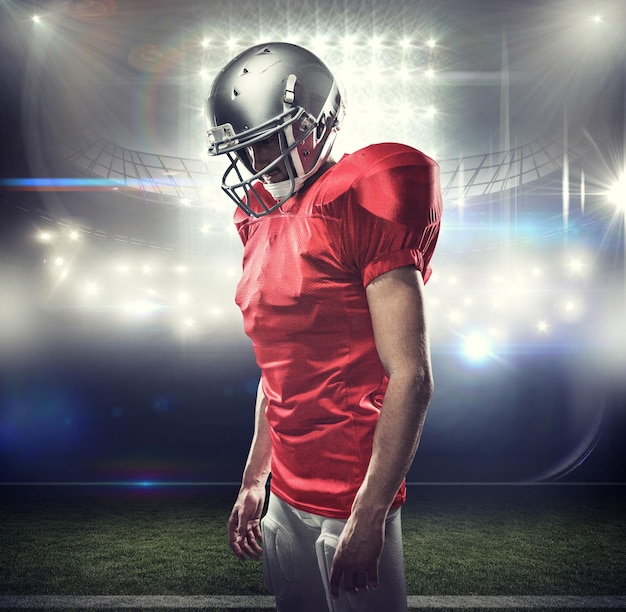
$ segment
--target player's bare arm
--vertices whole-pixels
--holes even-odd
[[[271,465],[271,453],[269,431],[265,413],[265,409],[267,402],[259,382],[255,412],[255,429],[248,457],[244,470],[241,487],[236,501],[228,521],[228,532],[229,544],[234,554],[244,562],[248,557],[256,560],[260,559],[262,551],[260,544],[261,540],[260,519],[264,504],[266,491],[265,486],[270,473]]]
[[[419,442],[428,405],[433,394],[433,384],[422,294],[423,284],[420,273],[409,267],[402,267],[383,274],[368,285],[367,295],[378,353],[389,376],[389,382],[375,433],[372,456],[366,476],[353,504],[352,513],[339,540],[331,572],[331,594],[338,597],[342,580],[347,592],[378,587],[378,565],[384,541],[384,523],[391,504],[412,462]]]

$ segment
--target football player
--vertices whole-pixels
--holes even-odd
[[[263,559],[264,578],[280,612],[404,611],[407,605],[399,511],[406,498],[405,477],[416,453],[433,387],[423,293],[440,227],[441,205],[438,164],[418,150],[402,144],[374,144],[334,161],[330,152],[344,116],[344,98],[334,76],[319,58],[304,48],[286,42],[256,45],[231,60],[215,78],[205,105],[209,155],[226,155],[229,161],[221,187],[236,204],[235,223],[244,246],[243,273],[235,295],[261,371],[256,407],[255,431],[237,499],[228,522],[229,546],[240,559]],[[261,522],[269,474],[271,478],[267,511]]]

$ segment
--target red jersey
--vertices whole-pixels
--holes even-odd
[[[248,217],[239,209],[234,217],[244,246],[243,273],[235,297],[243,314],[245,331],[251,339],[262,376],[262,387],[268,402],[266,413],[272,442],[271,487],[274,494],[296,508],[327,517],[346,519],[369,464],[375,429],[388,380],[376,350],[365,288],[375,277],[401,266],[416,266],[426,282],[430,274],[429,262],[438,236],[441,208],[438,164],[420,152],[401,144],[378,144],[347,155],[321,175],[314,183],[288,200],[282,208],[262,218]],[[402,505],[406,496],[404,483],[393,504]],[[271,196],[260,185],[254,188],[272,204]]]

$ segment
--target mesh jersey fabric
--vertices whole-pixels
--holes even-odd
[[[348,518],[354,498],[363,480],[371,456],[373,436],[388,380],[376,350],[365,288],[376,277],[400,266],[415,266],[427,282],[430,275],[430,261],[438,236],[442,208],[438,164],[422,153],[404,145],[383,142],[345,156],[280,209],[265,217],[253,218],[238,210],[234,218],[244,246],[242,276],[237,286],[236,301],[243,314],[245,333],[251,338],[267,402],[266,414],[272,443],[271,488],[274,494],[297,509],[332,518]],[[400,506],[407,496],[404,483],[391,506]],[[254,189],[271,204],[271,197],[259,183]]]

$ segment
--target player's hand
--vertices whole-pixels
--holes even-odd
[[[228,537],[229,545],[235,555],[244,562],[248,557],[257,560],[261,558],[262,551],[261,544],[262,539],[260,525],[260,521],[265,499],[265,486],[246,487],[242,486],[228,521]]]
[[[348,520],[338,541],[337,547],[332,564],[330,578],[330,587],[332,598],[338,598],[342,580],[344,589],[349,593],[356,593],[378,587],[378,568],[384,542],[384,535],[385,523],[374,525],[369,521],[358,520],[352,515]]]

